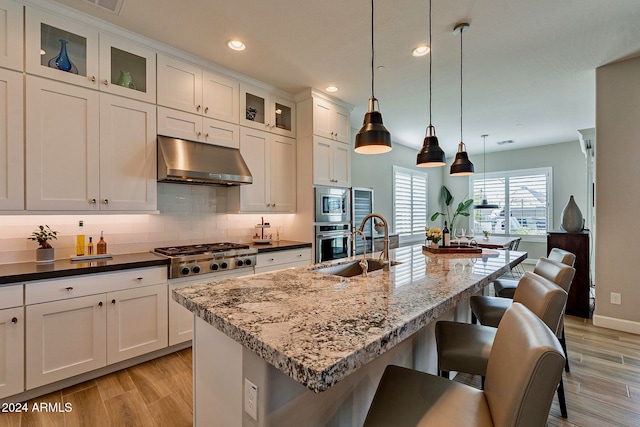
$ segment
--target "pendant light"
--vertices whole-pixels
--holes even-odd
[[[474,205],[474,209],[497,209],[500,207],[496,204],[489,204],[486,198],[486,180],[485,176],[486,170],[486,140],[487,134],[481,136],[483,139],[483,184],[484,190],[482,194],[482,200],[481,204]]]
[[[423,146],[417,156],[417,161],[416,163],[418,167],[435,167],[444,166],[446,163],[446,159],[444,151],[439,147],[438,139],[435,134],[435,128],[432,124],[432,50],[432,1],[429,0],[429,80],[429,124],[426,131],[426,135],[423,142]]]
[[[469,160],[463,140],[463,77],[462,34],[469,30],[469,23],[461,23],[456,25],[453,31],[454,34],[460,34],[460,141],[457,153],[455,159],[450,168],[450,176],[466,176],[474,174],[474,164]]]
[[[368,103],[368,111],[365,115],[362,127],[355,137],[355,152],[361,154],[380,154],[388,152],[392,149],[390,133],[383,124],[382,116],[380,112],[376,110],[376,104],[380,105],[374,95],[375,80],[374,71],[374,0],[371,0],[371,96]]]

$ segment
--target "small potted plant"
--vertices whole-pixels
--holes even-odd
[[[50,245],[49,240],[57,239],[58,232],[53,230],[47,225],[40,225],[38,230],[34,231],[28,239],[30,240],[37,241],[40,246],[36,252],[36,262],[42,263],[54,261],[54,248]]]
[[[483,230],[482,233],[484,237],[483,236],[483,240],[489,240],[489,230]]]

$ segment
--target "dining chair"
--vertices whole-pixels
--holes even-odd
[[[518,278],[523,275],[525,271],[522,265],[518,264],[511,269],[511,274],[514,279]],[[521,242],[522,238],[520,237],[510,242],[508,249],[511,251],[517,251]]]
[[[438,321],[435,326],[435,334],[437,346],[438,369],[441,376],[448,378],[450,371],[462,372],[482,376],[482,384],[484,384],[487,366],[496,334],[503,324],[502,319],[497,329],[493,327],[481,325],[448,321]],[[523,305],[540,318],[549,328],[555,334],[559,326],[567,299],[567,292],[549,280],[534,273],[526,272],[520,281],[514,301]],[[562,379],[558,388],[558,397],[562,416],[567,418],[567,412]]]
[[[406,368],[390,365],[385,369],[364,422],[365,427],[393,426],[466,427],[529,427],[546,425],[554,393],[560,381],[564,359],[559,343],[553,333],[535,314],[519,303],[514,303],[505,314],[501,327],[497,331],[487,366],[485,386],[483,390],[430,374]]]

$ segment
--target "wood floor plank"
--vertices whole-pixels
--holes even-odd
[[[103,400],[106,400],[117,396],[135,388],[135,386],[127,370],[121,370],[96,379],[96,383],[101,396]]]
[[[153,360],[140,364],[127,369],[128,372],[136,388],[146,403],[149,404],[169,395],[173,391],[162,381],[166,376],[158,368]]]
[[[75,392],[90,388],[96,386],[96,381],[97,380],[93,379],[92,380],[86,381],[76,385],[68,387],[60,391],[64,397],[65,395],[75,393]]]
[[[186,403],[191,411],[193,408],[193,376],[190,370],[168,376],[164,379],[165,385],[179,395]]]
[[[181,397],[176,394],[171,394],[149,405],[149,409],[158,426],[185,427],[191,427],[193,424],[192,410]]]
[[[190,369],[192,369],[192,364],[193,358],[192,347],[188,347],[188,348],[182,350],[178,352],[178,356],[179,354],[183,359]]]
[[[157,427],[147,406],[137,390],[133,389],[110,399],[104,401],[105,406],[112,426],[125,427]]]
[[[65,425],[65,414],[62,412],[58,412],[46,410],[42,411],[33,411],[34,405],[41,408],[41,404],[47,404],[63,406],[62,395],[60,391],[58,391],[33,399],[27,402],[28,404],[29,412],[23,413],[21,420],[21,427],[59,427]]]
[[[19,412],[8,412],[0,414],[0,427],[20,427],[20,425],[22,414]]]
[[[154,360],[156,367],[160,370],[163,375],[170,376],[174,374],[180,374],[192,370],[177,353],[173,353],[160,358]]]
[[[72,404],[72,411],[65,413],[65,419],[66,427],[84,427],[88,426],[95,427],[109,427],[111,424],[99,391],[97,385],[92,386],[94,387],[85,388],[70,394],[63,395],[64,402]]]

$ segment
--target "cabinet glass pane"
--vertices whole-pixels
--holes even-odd
[[[277,103],[275,105],[276,108],[275,113],[276,127],[278,128],[285,129],[291,131],[292,129],[292,119],[291,108],[281,104]]]
[[[111,84],[115,84],[146,93],[146,58],[112,47],[111,48],[111,74],[110,78]]]
[[[246,119],[252,121],[260,123],[265,123],[265,99],[261,97],[248,93],[246,93]]]
[[[86,76],[87,46],[87,41],[85,37],[42,23],[41,24],[41,65],[47,67],[56,68],[63,72],[68,72],[81,75]]]

